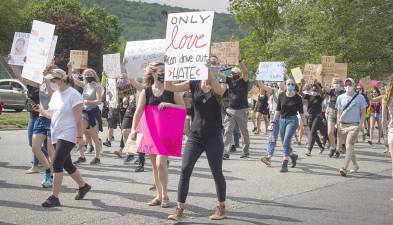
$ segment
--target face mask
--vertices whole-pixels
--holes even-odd
[[[240,78],[240,76],[241,75],[236,74],[232,75],[233,79],[235,79],[236,80]]]
[[[88,83],[94,82],[97,80],[93,77],[87,77],[85,78]]]
[[[164,83],[165,74],[163,73],[161,73],[157,75],[157,79],[160,83]]]
[[[346,92],[349,93],[353,93],[354,92],[354,88],[351,86],[346,86],[345,89]]]
[[[333,88],[334,86],[334,90],[335,88],[336,90],[340,89],[341,85],[340,87],[340,84],[334,84]]]
[[[293,92],[295,90],[295,86],[293,85],[287,85],[287,91],[289,92]]]
[[[50,88],[54,91],[60,90],[59,89],[59,85],[56,83],[52,83],[51,81],[50,86]]]

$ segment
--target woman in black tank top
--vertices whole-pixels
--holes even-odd
[[[181,219],[183,213],[185,201],[188,194],[190,178],[194,167],[201,154],[205,151],[215,181],[218,198],[218,202],[217,210],[210,218],[216,220],[225,218],[226,182],[222,172],[222,164],[224,148],[222,130],[221,98],[225,91],[225,87],[222,87],[216,79],[215,74],[209,73],[209,80],[201,81],[188,81],[178,84],[174,84],[170,82],[166,82],[165,89],[176,92],[180,92],[191,91],[192,96],[193,112],[190,134],[185,147],[182,158],[182,164],[180,180],[179,180],[177,205],[175,213],[169,216],[168,219],[173,220],[177,220]]]
[[[164,89],[164,63],[155,63],[150,65],[149,66],[148,71],[145,75],[145,80],[147,80],[147,87],[140,93],[135,114],[134,114],[131,132],[131,138],[136,141],[136,128],[137,128],[145,107],[149,105],[156,105],[160,110],[169,107],[184,108],[184,105],[182,97],[179,93],[175,93],[165,90]],[[152,163],[154,179],[156,188],[156,197],[148,204],[151,206],[155,206],[160,205],[164,208],[169,207],[169,200],[167,192],[168,175],[167,164],[168,157],[161,155],[150,155],[150,159]]]

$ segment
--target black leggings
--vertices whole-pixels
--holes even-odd
[[[70,153],[73,148],[76,144],[65,140],[59,139],[55,145],[54,144],[55,150],[55,152],[53,164],[54,172],[56,173],[63,172],[63,168],[64,169],[66,170],[68,174],[72,174],[76,171],[76,167],[74,166],[72,162]]]
[[[224,151],[223,137],[221,135],[207,139],[191,135],[188,139],[185,148],[182,158],[182,163],[181,174],[179,182],[178,191],[178,202],[185,203],[188,194],[189,188],[190,178],[195,164],[204,150],[206,153],[207,159],[215,181],[216,187],[216,191],[218,198],[219,202],[224,202],[226,197],[226,182],[222,170],[223,153]]]
[[[311,114],[309,118],[309,127],[310,129],[308,139],[309,144],[308,149],[310,151],[312,150],[315,143],[316,141],[320,148],[324,148],[323,147],[322,143],[317,133],[318,130],[321,130],[322,124],[322,116],[319,114]]]

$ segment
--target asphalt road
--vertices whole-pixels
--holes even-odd
[[[216,202],[215,186],[205,155],[201,157],[196,166],[191,181],[185,214],[185,220],[179,224],[285,224],[328,225],[332,224],[355,225],[393,225],[393,185],[390,158],[383,151],[383,146],[375,144],[371,146],[361,141],[356,145],[360,168],[360,172],[345,178],[340,176],[338,170],[343,162],[343,156],[339,159],[329,158],[326,152],[320,156],[316,150],[311,157],[306,157],[304,145],[294,147],[300,156],[297,168],[290,168],[290,172],[283,174],[279,172],[282,153],[279,146],[271,168],[260,163],[259,159],[266,149],[267,136],[252,136],[251,137],[251,159],[239,159],[240,153],[239,149],[228,161],[224,161],[224,173],[227,183],[227,209],[228,219],[212,222],[207,217],[213,212]],[[41,174],[25,175],[23,171],[30,167],[31,151],[28,146],[25,129],[14,131],[0,131],[0,224],[57,224],[61,225],[86,224],[117,224],[174,224],[165,218],[174,211],[174,207],[167,209],[147,206],[147,202],[154,198],[154,192],[147,189],[153,184],[150,164],[149,162],[144,173],[133,173],[134,164],[125,165],[111,154],[118,147],[104,148],[101,166],[80,165],[81,172],[85,180],[94,187],[82,202],[73,200],[76,186],[68,176],[65,177],[60,198],[63,207],[48,209],[39,206],[50,195],[50,190],[40,187]],[[169,170],[169,195],[173,205],[176,199],[180,167],[180,159],[172,158]],[[88,162],[94,155],[87,154]],[[120,146],[116,140],[111,146]],[[77,159],[77,154],[73,153],[73,158]],[[118,140],[119,133],[115,136]]]

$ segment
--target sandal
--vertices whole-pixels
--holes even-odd
[[[163,199],[161,203],[161,207],[164,208],[169,208],[170,207],[170,203],[169,198],[167,199]]]
[[[150,206],[157,206],[161,205],[161,201],[158,199],[156,198],[154,199],[147,204]]]
[[[27,170],[26,169],[25,174],[32,174],[39,173],[39,170],[35,168],[31,168]]]

